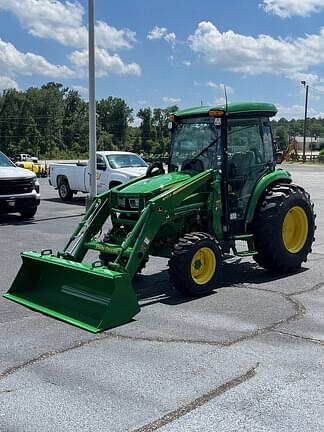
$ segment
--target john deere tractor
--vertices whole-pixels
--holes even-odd
[[[279,275],[297,271],[309,255],[314,240],[315,216],[309,194],[293,182],[287,170],[275,169],[275,155],[269,118],[277,113],[275,105],[264,103],[239,103],[226,106],[202,107],[178,111],[170,118],[171,142],[167,173],[161,162],[155,162],[149,167],[145,176],[115,187],[97,197],[76,229],[64,250],[56,253],[49,250],[22,253],[23,264],[12,286],[5,297],[93,332],[100,331],[129,321],[140,310],[131,280],[143,267],[151,255],[169,258],[169,277],[175,289],[188,296],[202,296],[221,285],[223,256],[230,253],[243,257],[252,256],[260,266]],[[89,250],[99,251],[100,260],[90,264],[82,262]],[[106,220],[110,219],[110,230],[105,233],[100,233]]]

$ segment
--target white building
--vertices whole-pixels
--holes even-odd
[[[305,152],[309,152],[313,150],[320,150],[324,148],[324,138],[320,137],[314,138],[316,137],[306,137],[306,143]],[[303,152],[303,140],[304,140],[303,136],[295,136],[294,138],[297,143],[298,151],[299,153]]]

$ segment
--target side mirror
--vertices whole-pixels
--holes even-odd
[[[99,162],[101,163],[97,163],[97,170],[104,171],[108,168],[107,167],[105,163],[103,162]]]

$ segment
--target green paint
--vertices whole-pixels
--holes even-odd
[[[161,193],[180,182],[182,182],[191,178],[193,174],[186,173],[182,172],[173,172],[165,174],[142,179],[137,182],[130,185],[127,185],[122,189],[121,194],[129,195],[134,194],[134,195],[143,194],[147,194],[156,192]]]
[[[245,231],[248,224],[252,221],[261,196],[270,184],[281,181],[291,182],[291,178],[288,172],[283,170],[274,170],[271,164],[264,164],[268,173],[258,175],[254,189],[248,205],[247,215],[242,225],[242,232],[235,231],[224,216],[225,208],[223,198],[227,193],[223,174],[226,167],[226,152],[219,153],[212,168],[199,172],[193,170],[179,171],[151,177],[141,177],[116,187],[99,195],[92,204],[75,230],[64,250],[56,255],[32,252],[22,253],[23,263],[11,287],[4,297],[92,332],[98,332],[125,323],[133,318],[140,310],[131,281],[143,261],[151,255],[170,257],[175,243],[185,233],[202,228],[219,241],[228,241],[234,252],[241,256],[249,256],[255,254],[253,236]],[[240,103],[228,105],[228,118],[271,117],[277,113],[275,105],[262,103]],[[114,261],[108,263],[108,267],[86,264],[82,262],[89,250],[107,253],[115,257]],[[225,110],[225,105],[212,107],[199,107],[178,111],[175,115],[179,118],[207,117],[210,109]],[[98,240],[101,230],[108,218],[111,218],[113,227],[108,244]],[[219,144],[221,150],[226,149],[227,129],[226,116],[221,126],[222,139]],[[243,240],[247,242],[247,251],[237,252],[235,248],[235,240]],[[130,198],[138,199],[138,208],[130,205]],[[195,260],[194,267],[199,270],[201,264],[200,260]],[[126,203],[123,209],[119,206],[120,202]],[[209,121],[209,125],[214,128],[214,123]],[[260,128],[264,122],[260,120]]]
[[[271,117],[277,114],[277,109],[275,105],[267,103],[252,102],[232,103],[228,104],[227,111],[229,116],[234,115],[241,115],[239,116],[255,114],[259,115],[263,114]],[[177,117],[181,118],[192,117],[199,117],[208,116],[209,110],[219,110],[226,111],[226,105],[216,105],[214,106],[209,106],[195,107],[178,111],[174,113]]]
[[[130,274],[116,272],[103,267],[96,267],[71,261],[53,256],[43,255],[33,252],[22,253],[23,264],[16,277],[12,286],[5,297],[26,306],[85,329],[92,332],[98,332],[127,322],[140,310],[131,282]]]
[[[292,181],[290,173],[286,170],[278,169],[264,176],[260,179],[256,185],[255,189],[252,196],[250,200],[248,211],[246,219],[246,223],[251,223],[254,217],[255,211],[259,202],[259,200],[262,195],[267,187],[272,184],[276,182],[282,181],[290,183]]]

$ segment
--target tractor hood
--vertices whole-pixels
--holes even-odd
[[[154,194],[161,193],[169,189],[178,183],[182,182],[192,177],[195,173],[191,174],[187,172],[173,172],[165,174],[157,175],[152,177],[144,178],[122,189],[118,194],[137,194]]]

